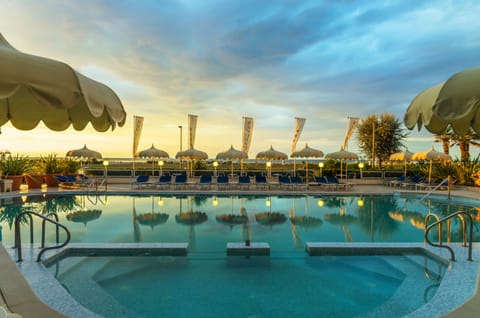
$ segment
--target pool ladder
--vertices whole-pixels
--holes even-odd
[[[30,227],[30,243],[33,244],[34,243],[33,232],[33,217],[31,216],[36,216],[42,219],[42,229],[41,234],[42,236],[40,249],[41,249],[37,257],[37,262],[41,262],[41,256],[48,250],[56,249],[61,248],[65,246],[69,243],[71,237],[70,232],[67,227],[60,223],[58,217],[56,213],[49,213],[45,215],[40,214],[36,212],[30,211],[25,211],[18,215],[15,220],[15,230],[14,228],[15,238],[14,247],[12,248],[17,248],[17,262],[21,262],[23,260],[22,257],[21,234],[20,229],[20,223],[23,217],[28,215]],[[45,247],[45,228],[46,222],[54,224],[56,229],[56,246]],[[66,234],[66,240],[61,244],[59,244],[59,227],[65,230]],[[52,216],[55,220],[51,219]]]
[[[451,256],[450,260],[455,262],[455,254],[452,248],[448,245],[443,245],[443,224],[447,221],[447,243],[450,243],[451,237],[451,220],[456,217],[458,217],[461,223],[461,227],[463,236],[462,246],[467,247],[467,228],[465,219],[469,220],[468,254],[467,260],[472,261],[472,252],[473,230],[473,220],[472,216],[468,213],[463,211],[457,211],[445,217],[441,218],[433,213],[428,213],[425,218],[425,222],[424,239],[428,244],[435,247],[444,248],[449,251]],[[428,236],[430,230],[438,225],[438,243],[431,242]],[[435,218],[435,222],[429,225],[429,222],[431,218]]]

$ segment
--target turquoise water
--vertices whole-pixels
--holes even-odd
[[[23,210],[31,210],[43,213],[56,211],[61,222],[67,226],[72,234],[72,242],[189,242],[190,252],[224,252],[227,242],[238,242],[247,240],[270,243],[272,253],[304,250],[305,242],[423,242],[423,221],[427,213],[431,212],[443,216],[458,210],[468,211],[475,217],[479,206],[477,201],[456,199],[449,202],[443,197],[432,197],[421,204],[416,196],[403,197],[394,195],[378,196],[325,196],[321,197],[305,196],[272,197],[248,196],[243,197],[173,196],[133,196],[115,195],[106,197],[62,196],[30,198],[23,203],[21,198],[2,200],[0,212],[1,237],[5,244],[13,243],[13,225],[15,217]],[[459,240],[458,220],[453,220],[452,240]],[[22,223],[22,238],[25,243],[29,239],[28,226]],[[53,242],[55,238],[54,231],[47,228],[47,240]],[[41,225],[35,227],[35,241],[39,241]],[[478,227],[475,223],[474,240],[478,241]],[[201,213],[188,214],[193,211]]]
[[[305,254],[305,242],[423,242],[423,221],[427,213],[437,213],[440,217],[461,209],[477,216],[478,201],[463,199],[447,200],[443,197],[432,197],[421,204],[416,196],[383,195],[379,196],[222,196],[170,196],[148,195],[141,196],[113,195],[106,197],[90,197],[77,195],[6,199],[1,201],[2,240],[5,245],[13,242],[13,221],[18,214],[27,209],[43,213],[56,211],[60,221],[68,227],[72,234],[72,242],[117,243],[144,242],[189,242],[188,257],[67,257],[49,268],[60,282],[79,302],[106,317],[191,317],[193,312],[198,317],[386,317],[400,317],[420,307],[434,295],[445,267],[421,255],[355,256],[318,257]],[[226,257],[226,242],[241,242],[248,239],[254,242],[268,242],[271,247],[271,257]],[[458,239],[458,221],[453,220],[452,240]],[[35,220],[35,241],[39,242],[41,223]],[[28,226],[22,222],[22,240],[28,242]],[[47,241],[54,242],[53,228],[47,228]],[[474,237],[478,242],[478,231],[475,225]]]
[[[327,317],[401,317],[425,304],[434,294],[446,267],[430,259],[425,267],[426,256],[420,255],[358,256],[343,256],[313,257],[298,255],[284,258],[266,257],[169,257],[67,257],[49,269],[78,302],[104,317]],[[426,278],[425,268],[429,270],[431,280]]]

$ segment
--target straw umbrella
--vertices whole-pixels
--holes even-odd
[[[413,160],[412,159],[412,157],[413,153],[412,153],[406,149],[405,151],[401,151],[393,154],[389,157],[390,161],[404,161],[404,176],[406,179],[407,169],[407,161]]]
[[[191,148],[189,149],[184,151],[178,152],[177,153],[175,157],[178,159],[183,160],[181,159],[189,160],[190,164],[190,176],[192,176],[193,172],[192,161],[199,160],[204,160],[208,159],[208,155],[205,152]]]
[[[231,145],[230,149],[224,152],[221,152],[217,154],[216,159],[219,160],[231,160],[231,174],[233,177],[233,161],[236,160],[240,160],[240,161],[248,158],[248,155],[244,152],[233,148],[233,145]]]
[[[306,158],[306,181],[308,184],[308,158],[320,158],[324,156],[324,153],[320,150],[316,150],[318,149],[310,148],[307,143],[304,148],[298,151],[293,152],[290,156],[290,157],[295,158]],[[296,164],[295,160],[294,163],[294,175],[295,177]]]
[[[476,132],[480,132],[480,125],[478,109],[478,97],[480,94],[480,67],[475,67],[457,73],[448,78],[445,82],[436,85],[426,89],[418,94],[412,101],[407,110],[404,118],[404,122],[407,128],[412,129],[417,126],[420,131],[423,124],[431,133],[442,133],[450,125],[455,133],[459,135],[466,135],[472,127]]]
[[[285,160],[289,157],[285,153],[275,150],[271,145],[270,148],[265,151],[260,152],[256,155],[256,159],[265,160],[270,162],[270,167],[271,165],[272,160]],[[268,173],[268,177],[271,177],[271,171],[269,168]]]
[[[344,159],[346,162],[346,170],[347,180],[348,178],[348,160],[356,160],[358,159],[358,155],[352,152],[345,151],[342,147],[339,151],[327,154],[325,157],[326,159],[339,160],[341,165],[341,170],[340,174],[343,179],[342,163]]]
[[[433,161],[452,161],[452,158],[448,155],[441,152],[436,151],[432,145],[432,149],[429,151],[420,152],[412,154],[412,160],[421,161],[429,161],[429,171],[428,180],[429,184],[431,182],[432,166]]]
[[[0,127],[10,121],[13,126],[22,130],[33,130],[41,120],[50,129],[57,131],[62,131],[72,126],[76,130],[82,130],[90,123],[96,131],[103,132],[118,125],[123,126],[126,119],[126,113],[120,100],[113,90],[101,83],[93,80],[79,73],[67,64],[50,59],[24,53],[12,47],[0,33]]]
[[[154,175],[154,171],[155,163],[154,158],[161,159],[167,159],[169,158],[169,154],[165,151],[155,148],[153,144],[150,148],[140,151],[135,154],[135,157],[142,158],[147,158],[152,159],[152,176]]]
[[[87,148],[86,143],[83,148],[68,151],[66,154],[66,158],[67,157],[79,158],[83,166],[83,162],[84,158],[87,162],[91,159],[100,160],[102,159],[102,155],[98,152]]]

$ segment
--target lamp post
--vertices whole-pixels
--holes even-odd
[[[163,159],[162,161],[161,159],[158,163],[160,171],[159,172],[159,176],[162,176],[163,175],[163,171],[162,171],[164,163]]]
[[[214,177],[217,177],[217,168],[219,164],[217,161],[215,161],[213,162],[214,172]]]
[[[271,161],[269,161],[266,163],[267,177],[267,178],[271,178]]]
[[[362,175],[362,170],[364,167],[364,163],[362,162],[361,161],[358,165],[358,166],[360,170],[360,178],[361,180],[363,176]]]
[[[104,167],[104,176],[105,190],[107,190],[107,179],[108,171],[109,161],[105,160],[102,163]]]
[[[320,177],[324,176],[322,174],[322,170],[324,166],[324,164],[325,163],[321,162],[318,164],[320,171]]]

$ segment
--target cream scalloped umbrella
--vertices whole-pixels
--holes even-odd
[[[106,131],[110,128],[114,129],[116,125],[123,126],[126,119],[126,114],[120,100],[113,90],[101,83],[93,80],[81,74],[65,63],[46,58],[24,53],[11,46],[0,32],[0,127],[10,121],[13,126],[21,130],[32,130],[42,121],[50,129],[56,131],[62,131],[72,126],[77,130],[83,130],[89,122],[95,130],[102,132]]]
[[[407,161],[413,160],[412,159],[412,155],[414,154],[407,149],[404,151],[402,151],[392,154],[389,159],[391,161],[403,161],[404,163],[404,176],[406,179],[407,169]]]
[[[406,112],[404,119],[405,126],[411,130],[416,126],[420,130],[423,124],[431,133],[442,133],[450,125],[456,134],[463,135],[469,133],[471,128],[480,134],[480,112],[478,112],[480,104],[480,67],[475,67],[457,73],[448,78],[446,81],[424,90],[417,95],[410,104]]]
[[[430,184],[431,180],[432,168],[433,161],[452,161],[452,160],[451,156],[435,150],[433,146],[432,146],[431,150],[427,151],[414,153],[412,156],[412,160],[419,161],[429,161],[429,172],[428,181]]]
[[[177,152],[175,158],[182,160],[183,159],[190,161],[190,176],[192,176],[193,172],[192,161],[197,160],[204,160],[208,159],[208,154],[200,150],[194,149],[195,148],[191,148],[185,151]]]
[[[270,148],[265,151],[260,151],[262,152],[257,153],[256,158],[257,159],[269,161],[271,166],[272,159],[273,160],[284,160],[288,159],[288,157],[285,153],[275,150],[271,144]],[[269,176],[267,177],[271,177],[270,173],[270,169],[269,172]]]
[[[358,159],[358,155],[352,152],[347,151],[342,148],[339,151],[327,154],[325,157],[327,159],[340,160],[341,166],[341,170],[340,174],[343,178],[342,164],[342,160],[356,160]],[[346,170],[347,180],[348,178],[348,162],[346,162]]]
[[[233,177],[233,161],[237,159],[241,161],[248,158],[248,156],[245,152],[235,149],[232,144],[230,148],[230,149],[224,152],[221,152],[217,154],[216,159],[223,160],[231,160],[231,173]]]
[[[155,162],[153,159],[168,159],[169,155],[166,151],[158,149],[154,147],[154,143],[150,148],[140,151],[135,154],[135,157],[152,159],[152,175],[153,177],[154,173]]]
[[[310,148],[307,143],[306,143],[305,147],[298,151],[293,152],[290,156],[290,157],[295,158],[294,163],[294,174],[295,176],[296,164],[296,158],[306,158],[306,181],[308,184],[308,158],[320,158],[324,156],[324,154],[321,150],[313,149],[315,148]]]

